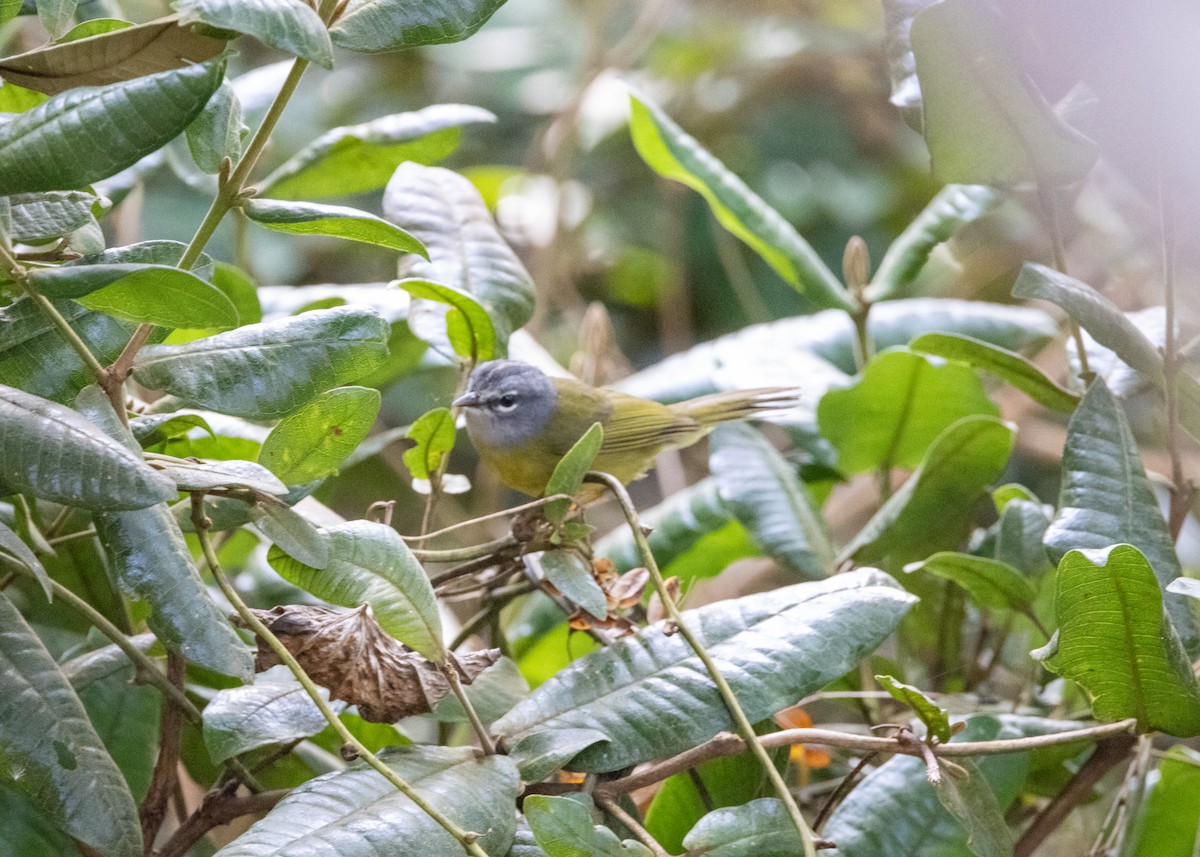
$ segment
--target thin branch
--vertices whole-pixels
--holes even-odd
[[[1178,378],[1182,363],[1179,353],[1176,325],[1176,289],[1175,276],[1176,244],[1174,194],[1160,171],[1159,180],[1159,203],[1162,238],[1162,257],[1164,292],[1165,330],[1163,352],[1163,387],[1167,418],[1166,439],[1171,465],[1171,482],[1169,508],[1169,527],[1173,539],[1177,540],[1191,507],[1196,489],[1185,479],[1181,457],[1182,436],[1180,427]]]
[[[605,812],[612,816],[624,826],[657,857],[672,857],[662,846],[645,828],[640,822],[622,808],[616,800],[609,798],[599,798],[598,802]]]
[[[516,546],[520,543],[512,534],[478,545],[458,549],[436,550],[411,549],[413,556],[420,562],[448,563],[475,560]]]
[[[830,815],[857,780],[858,776],[866,767],[874,762],[879,754],[872,752],[866,754],[850,772],[840,782],[821,808],[813,824],[814,833],[819,834]]]
[[[454,524],[433,532],[422,535],[412,536],[401,535],[402,539],[407,542],[419,542],[433,539],[467,527],[541,507],[549,503],[563,499],[573,499],[567,494],[556,494],[541,498],[513,507]]]
[[[165,817],[169,799],[177,785],[184,710],[164,696],[160,721],[159,751],[149,788],[140,808],[140,816],[144,855],[151,856],[155,840]],[[185,674],[186,660],[175,652],[167,652],[167,680],[182,692]]]
[[[264,813],[271,809],[288,794],[290,790],[284,789],[243,796],[239,796],[232,789],[212,792],[206,795],[202,804],[171,836],[155,857],[184,857],[193,846],[211,830],[245,815]]]
[[[494,755],[497,750],[485,726],[464,690],[456,664],[448,662],[440,668],[452,691],[462,707],[479,742],[484,752],[489,755]],[[453,660],[452,651],[449,655],[449,660]]]
[[[1058,219],[1056,202],[1052,194],[1047,190],[1043,181],[1039,178],[1035,185],[1037,195],[1049,236],[1056,270],[1066,275],[1067,271],[1064,247]],[[1091,374],[1085,345],[1080,327],[1074,318],[1067,316],[1071,334],[1076,344],[1080,366],[1080,375],[1086,385]]]

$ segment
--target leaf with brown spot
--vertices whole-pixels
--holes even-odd
[[[396,641],[378,625],[368,604],[347,612],[318,606],[282,605],[267,611],[252,611],[284,645],[317,684],[330,690],[331,697],[357,706],[360,716],[369,722],[392,723],[411,715],[426,713],[452,690],[438,666]],[[482,671],[500,659],[500,649],[490,649],[457,656],[450,661],[466,685],[472,682]],[[275,652],[260,639],[255,664],[256,671],[262,671],[281,663]]]

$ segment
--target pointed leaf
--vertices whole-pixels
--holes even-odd
[[[545,578],[571,602],[599,620],[608,618],[607,596],[593,576],[589,564],[572,552],[559,550],[546,552],[539,555],[537,561],[541,567]]]
[[[415,335],[435,346],[448,341],[456,354],[476,364],[488,361],[494,356],[496,346],[494,325],[485,307],[470,294],[453,288],[424,280],[408,279],[395,282],[397,286],[415,298],[431,300],[452,308],[442,316],[436,313],[418,312],[415,317],[410,316],[409,325]]]
[[[416,444],[404,452],[403,460],[413,478],[419,480],[427,480],[440,469],[442,461],[450,452],[455,444],[456,433],[453,416],[448,408],[437,408],[422,415],[409,428],[405,436]]]
[[[307,566],[317,569],[327,569],[329,558],[329,545],[324,535],[302,515],[284,503],[261,497],[251,518],[253,526],[288,555]]]
[[[530,795],[523,804],[525,818],[537,842],[549,857],[651,857],[651,853],[644,845],[632,840],[623,841],[609,829],[593,822],[590,798],[583,802],[566,796]]]
[[[52,600],[53,595],[48,574],[37,557],[19,536],[2,521],[0,521],[0,550],[7,553],[34,573],[48,601]]]
[[[580,491],[585,477],[591,469],[604,441],[604,433],[602,425],[598,422],[592,424],[587,430],[555,466],[544,492],[544,496],[552,496],[556,494],[576,495]],[[545,505],[542,510],[547,520],[556,525],[562,524],[565,520],[571,505],[572,500],[559,500]],[[605,618],[599,614],[592,613],[599,618]]]
[[[36,194],[17,194],[9,197],[11,224],[7,231],[8,236],[14,241],[36,244],[41,243],[66,235],[90,222],[94,205],[100,200],[92,194],[81,191],[56,191]]]
[[[232,163],[237,163],[241,156],[243,139],[250,131],[243,121],[241,107],[231,83],[226,79],[219,87],[200,114],[188,127],[186,133],[187,144],[197,166],[205,172],[215,174],[219,172],[224,159],[229,158]]]
[[[292,56],[308,59],[327,69],[332,68],[332,46],[324,23],[314,9],[299,0],[175,0],[171,6],[180,13],[180,23],[185,26],[200,22],[214,28],[248,34]]]
[[[281,744],[315,735],[327,726],[326,719],[297,681],[261,682],[255,685],[219,690],[203,711],[203,738],[212,760],[219,764],[243,752],[272,744]]]
[[[928,734],[941,743],[947,742],[952,738],[948,712],[939,706],[923,692],[916,687],[900,682],[890,675],[876,675],[875,679],[892,697],[910,707],[927,728]]]
[[[967,833],[967,842],[971,853],[977,857],[1012,857],[1016,838],[1007,823],[994,793],[988,784],[978,764],[973,760],[965,758],[960,765],[967,772],[965,777],[943,775],[935,786],[940,802],[963,826]]]
[[[379,391],[362,387],[342,387],[322,393],[298,411],[280,421],[268,436],[259,454],[259,462],[267,467],[287,485],[303,484],[332,475],[352,451],[366,438],[379,412],[381,397]]]
[[[266,817],[217,853],[217,857],[279,857],[313,849],[343,857],[380,857],[404,854],[451,855],[463,849],[437,822],[361,761],[348,768],[312,779],[292,791]],[[514,809],[519,783],[515,765],[503,755],[479,757],[474,749],[408,746],[392,748],[380,754],[381,759],[430,803],[462,828],[481,834],[478,844],[487,854],[504,855],[513,841],[516,823]]]
[[[792,286],[803,292],[818,306],[852,310],[854,304],[843,285],[800,234],[758,195],[675,123],[656,104],[632,94],[630,128],[634,143],[643,160],[662,176],[683,183],[703,196],[722,225],[754,250]]]
[[[287,233],[324,235],[383,247],[403,252],[426,256],[426,251],[420,241],[404,230],[374,215],[351,207],[264,199],[250,199],[243,206],[243,211],[251,221],[272,230]]]
[[[210,61],[102,87],[83,87],[70,90],[0,124],[0,159],[6,166],[0,178],[0,194],[75,188],[111,176],[165,145],[184,130],[204,106],[223,78],[224,62]],[[112,128],[119,127],[122,133],[113,135]]]
[[[968,554],[951,552],[939,552],[922,561],[905,566],[904,571],[909,573],[924,572],[953,582],[964,589],[975,603],[981,606],[1002,610],[1007,609],[1031,615],[1031,606],[1038,592],[1030,581],[1016,569],[998,560]]]
[[[712,434],[710,465],[719,495],[725,505],[744,526],[763,551],[790,571],[809,579],[827,577],[832,571],[834,555],[833,547],[816,505],[794,470],[757,430],[745,425],[730,424],[718,427]]]
[[[134,378],[151,389],[161,389],[200,407],[252,419],[275,419],[290,413],[319,393],[354,380],[379,365],[386,357],[387,323],[372,310],[350,307],[338,307],[243,327],[178,346],[149,346],[142,349],[135,363]]]
[[[0,767],[9,782],[31,799],[54,826],[86,844],[104,857],[139,857],[143,849],[136,807],[123,777],[101,743],[79,699],[38,637],[7,598],[0,594],[0,685],[6,689],[0,696]]]
[[[331,36],[336,45],[353,51],[371,53],[394,51],[413,47],[462,41],[477,31],[506,0],[440,0],[436,3],[414,5],[403,0],[355,0],[331,29]]]
[[[759,798],[741,806],[718,809],[707,814],[696,824],[683,840],[684,847],[695,857],[789,857],[803,852],[803,844],[787,809],[778,798]]]
[[[229,488],[245,488],[261,494],[286,495],[289,488],[266,468],[256,462],[233,459],[214,461],[200,461],[174,460],[160,458],[155,460],[157,469],[173,481],[180,492],[206,491]]]
[[[584,750],[567,764],[571,770],[603,772],[682,752],[733,726],[731,719],[705,669],[681,634],[665,635],[660,622],[571,663],[493,725],[493,731],[513,753],[527,735],[564,730],[591,729],[607,736],[609,741]],[[884,574],[862,569],[819,582],[798,584],[689,611],[683,614],[731,685],[751,721],[761,720],[793,704],[799,698],[847,671],[886,638],[915,600]]]
[[[395,530],[383,525],[365,521],[356,521],[325,529],[324,534],[329,547],[329,565],[324,571],[312,568],[287,555],[277,545],[267,554],[270,565],[288,581],[333,604],[348,607],[369,603],[380,626],[398,640],[431,660],[440,663],[445,659],[440,619],[432,587],[424,570]]]

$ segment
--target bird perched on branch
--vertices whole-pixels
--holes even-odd
[[[655,456],[664,450],[689,447],[720,423],[745,419],[767,412],[797,405],[797,390],[782,388],[766,388],[716,393],[669,405],[566,378],[551,378],[533,365],[508,359],[482,363],[471,375],[467,392],[452,402],[465,410],[467,432],[478,453],[506,485],[535,497],[542,494],[557,464],[595,422],[603,425],[603,442],[592,469],[609,473],[626,483],[644,475],[652,467]],[[600,495],[599,486],[588,485],[578,499],[583,503]]]

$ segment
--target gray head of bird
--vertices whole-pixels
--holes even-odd
[[[542,371],[527,363],[510,360],[495,360],[481,364],[472,372],[467,392],[455,399],[452,404],[464,409],[468,430],[473,440],[495,447],[507,447],[519,445],[536,437],[543,431],[555,411],[558,395],[554,384]]]

